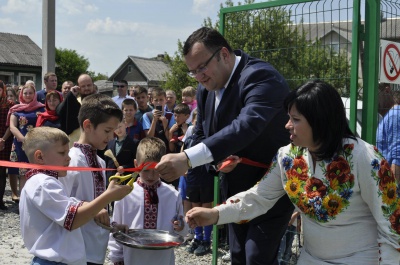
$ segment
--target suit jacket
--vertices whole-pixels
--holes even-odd
[[[136,157],[136,153],[139,142],[139,140],[133,139],[129,137],[126,137],[122,145],[120,152],[116,155],[116,139],[111,140],[108,144],[107,149],[110,149],[116,158],[119,164],[125,168],[133,168],[134,166],[134,160]],[[105,155],[105,160],[107,168],[116,168],[112,159],[106,156]],[[116,171],[107,171],[106,173],[107,179],[111,176],[116,174]],[[125,175],[130,174],[131,172],[127,173],[123,174]]]
[[[281,74],[268,63],[259,59],[251,57],[238,49],[235,54],[242,57],[224,93],[214,116],[215,91],[207,91],[200,83],[197,94],[198,112],[195,137],[203,142],[210,150],[216,163],[231,155],[236,155],[269,165],[279,148],[288,144],[290,140],[288,131],[284,128],[288,118],[287,112],[283,107],[283,102],[290,89]],[[240,164],[231,172],[224,176],[221,186],[224,199],[237,193],[248,189],[254,186],[267,171],[262,168]],[[284,198],[281,207],[294,210],[289,200]]]

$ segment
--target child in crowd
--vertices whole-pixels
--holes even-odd
[[[152,94],[152,100],[155,107],[152,112],[147,112],[144,116],[143,114],[142,120],[143,128],[147,136],[150,136],[160,138],[165,144],[167,148],[169,145],[169,131],[171,127],[175,124],[175,120],[172,113],[164,111],[166,102],[166,93],[163,89],[159,88],[154,88]]]
[[[190,115],[190,110],[188,105],[186,104],[181,103],[177,105],[176,105],[174,109],[174,118],[176,123],[173,125],[169,131],[169,137],[170,141],[169,144],[169,148],[170,152],[175,153],[180,153],[183,142],[179,138],[185,135],[186,132],[189,126],[186,122]]]
[[[78,120],[81,132],[78,142],[75,142],[69,153],[71,159],[70,166],[84,167],[105,168],[105,162],[96,153],[97,150],[103,150],[114,137],[114,131],[122,119],[123,114],[121,110],[111,98],[102,94],[94,94],[84,98],[78,115]],[[101,195],[106,190],[106,181],[104,171],[84,171],[80,172],[76,171],[70,171],[66,177],[60,180],[66,188],[68,196],[75,197],[81,200],[90,202]],[[102,228],[95,223],[95,220],[105,225],[109,225],[109,218],[107,209],[102,209],[95,218],[86,224],[81,228],[85,244],[87,260],[87,264],[104,264],[105,256],[108,241],[109,231]]]
[[[182,103],[184,103],[188,105],[190,109],[190,111],[193,111],[197,106],[196,93],[196,89],[190,85],[182,90]]]
[[[125,99],[122,103],[122,109],[126,126],[126,132],[129,137],[129,138],[134,139],[140,140],[144,138],[146,136],[143,130],[142,124],[136,119],[135,115],[137,112],[137,104],[134,99],[127,98],[129,99]]]
[[[121,175],[125,175],[124,168],[134,168],[134,160],[136,156],[137,147],[139,143],[139,140],[133,139],[127,136],[126,131],[126,125],[125,121],[121,121],[118,126],[114,133],[117,136],[107,144],[107,150],[111,151],[118,162],[120,167],[116,167],[114,160],[107,156],[106,155],[105,160],[107,168],[116,168]],[[111,175],[115,175],[115,171],[106,171],[107,181]]]
[[[148,96],[148,92],[146,88],[145,88],[141,86],[137,85],[134,87],[135,99],[136,100],[138,107],[138,109],[135,115],[136,120],[140,122],[142,122],[142,116],[147,112],[153,111],[152,110],[153,108],[148,105],[148,100],[149,100]]]
[[[214,193],[214,177],[217,173],[210,168],[208,172],[206,167],[203,165],[189,170],[188,171],[185,178],[185,192],[186,198],[184,202],[184,210],[185,214],[193,207],[200,207],[212,208],[213,197]],[[212,224],[208,226],[199,226],[194,229],[194,238],[190,245],[187,247],[187,251],[196,255],[199,256],[206,254],[210,251],[211,243]],[[185,136],[182,140],[184,141],[184,149],[189,148],[199,143],[192,138],[197,118],[197,110],[193,110],[193,125],[189,127]]]
[[[110,201],[119,200],[131,192],[131,187],[123,185],[117,185],[112,182],[106,191],[89,203],[69,196],[58,178],[66,177],[67,171],[63,170],[56,171],[41,169],[31,169],[26,174],[27,182],[21,193],[20,202],[20,217],[21,233],[26,247],[34,256],[32,264],[38,265],[59,264],[86,264],[85,244],[80,227],[93,219],[99,211],[103,209]],[[42,165],[59,166],[68,166],[70,161],[69,152],[69,137],[58,128],[38,127],[32,129],[26,134],[23,147],[30,163]]]
[[[113,214],[113,222],[128,224],[130,229],[158,229],[173,232],[183,233],[185,224],[182,220],[178,221],[174,219],[177,209],[182,201],[177,192],[171,186],[161,182],[159,175],[154,169],[150,169],[141,171],[140,176],[134,184],[134,189],[127,197],[120,201],[115,202],[115,208]],[[116,242],[111,234],[108,246],[110,251],[109,258],[115,264],[162,264],[171,265],[175,264],[174,249],[156,250],[145,250],[127,247]],[[160,139],[153,137],[148,137],[141,140],[137,149],[135,164],[137,166],[141,165],[147,162],[159,162],[161,158],[166,152],[166,146]],[[179,209],[179,217],[183,216],[182,206]]]

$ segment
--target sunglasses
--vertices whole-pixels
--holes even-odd
[[[116,88],[124,88],[126,86],[124,85],[115,85]]]

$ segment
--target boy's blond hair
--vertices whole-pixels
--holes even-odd
[[[41,127],[36,127],[29,131],[26,135],[23,143],[22,148],[25,152],[30,163],[34,163],[34,153],[38,150],[45,151],[52,146],[58,142],[61,142],[62,146],[68,144],[70,140],[69,139],[65,132],[64,132],[59,129],[50,127],[43,126]]]
[[[182,96],[195,97],[196,95],[196,89],[193,87],[191,86],[187,86],[189,87],[185,87],[182,91]]]
[[[149,162],[158,162],[160,161],[162,156],[166,154],[166,148],[165,144],[161,139],[154,137],[147,137],[143,139],[142,139],[139,144],[137,148],[136,159],[138,165],[141,165],[142,163]]]

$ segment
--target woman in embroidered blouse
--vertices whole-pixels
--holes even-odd
[[[355,137],[348,127],[341,97],[333,87],[321,81],[313,81],[307,83],[290,93],[285,101],[285,107],[288,111],[289,120],[285,127],[290,131],[292,143],[280,149],[271,164],[267,173],[257,185],[247,191],[235,195],[228,199],[226,203],[212,209],[194,208],[187,213],[186,219],[191,227],[234,222],[245,222],[268,211],[285,192],[302,215],[304,234],[304,246],[297,265],[358,264],[362,265],[399,264],[400,258],[400,201],[397,192],[397,184],[388,164],[375,147]],[[236,158],[235,163],[240,162],[240,158]]]
[[[22,148],[22,143],[27,132],[36,126],[37,116],[40,112],[44,112],[44,105],[37,101],[35,88],[30,84],[24,86],[19,94],[19,103],[10,108],[7,119],[7,123],[10,127],[10,130],[14,137],[10,157],[10,161],[17,162],[29,162]],[[8,172],[11,178],[19,175],[19,189],[21,192],[26,180],[24,176],[26,169],[14,168],[9,168]]]

